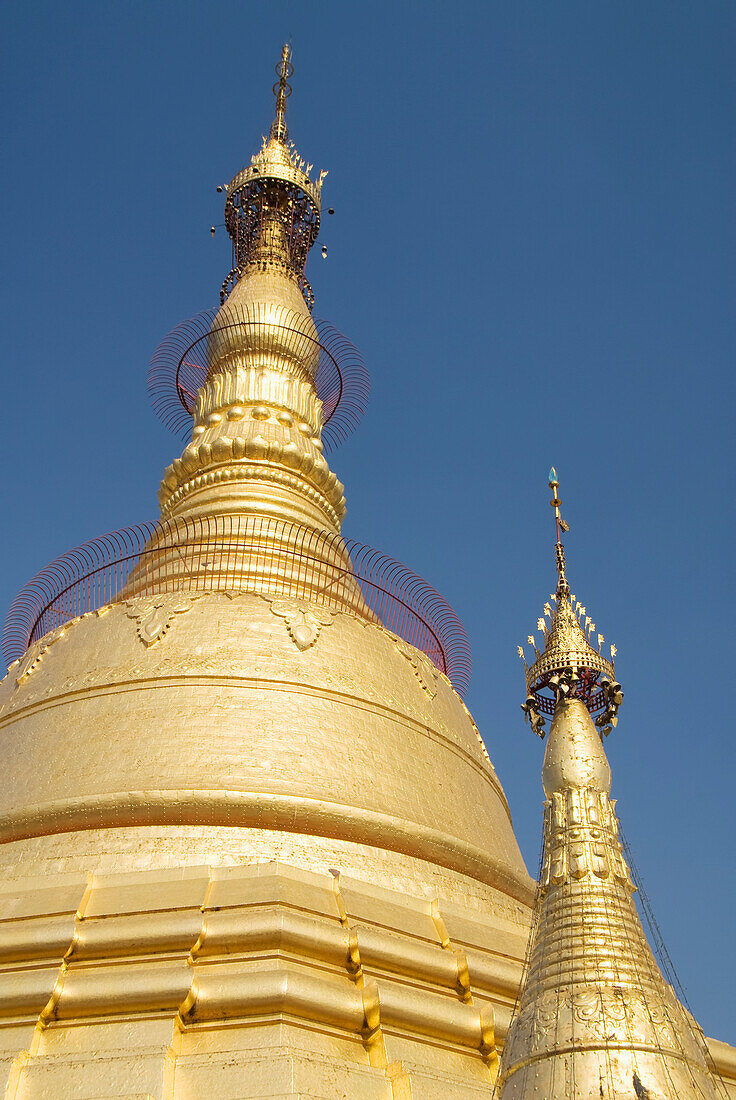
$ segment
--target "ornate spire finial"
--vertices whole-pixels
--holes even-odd
[[[544,738],[545,715],[553,715],[560,697],[578,698],[595,718],[595,723],[606,736],[617,723],[617,711],[624,695],[615,678],[614,666],[602,654],[603,635],[597,635],[598,650],[593,649],[589,639],[594,639],[595,625],[575,596],[571,594],[565,571],[566,567],[562,536],[571,529],[560,513],[559,481],[556,469],[551,467],[548,477],[556,523],[556,560],[558,579],[556,594],[551,597],[555,604],[554,613],[548,603],[543,610],[551,617],[549,627],[544,619],[538,619],[538,629],[542,630],[544,647],[540,652],[532,635],[528,640],[534,651],[533,664],[525,666],[527,696],[522,708],[535,733]],[[612,658],[616,650],[612,646]]]
[[[270,130],[270,136],[285,144],[288,140],[288,131],[285,120],[286,110],[286,101],[292,90],[288,81],[294,70],[290,60],[291,50],[288,44],[284,44],[281,54],[281,59],[275,68],[276,74],[279,78],[278,82],[274,84],[273,89],[276,99],[276,114]]]
[[[323,171],[315,178],[311,178],[312,165],[305,162],[289,139],[286,117],[287,100],[292,90],[288,79],[293,73],[290,45],[285,44],[275,70],[279,79],[273,86],[276,103],[275,117],[260,149],[226,187],[225,225],[233,243],[234,263],[221,288],[221,304],[225,301],[244,274],[256,266],[287,272],[297,280],[310,310],[313,304],[313,294],[303,272],[307,256],[319,233],[322,183],[327,173]]]
[[[551,467],[548,477],[549,486],[553,494],[550,504],[555,510],[556,534],[556,559],[558,575],[557,596],[568,596],[570,591],[565,574],[565,566],[564,547],[562,541],[562,532],[569,532],[569,526],[561,516],[560,511],[561,501],[558,496],[559,483],[556,469]]]

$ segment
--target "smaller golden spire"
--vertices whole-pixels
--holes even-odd
[[[286,101],[292,90],[288,81],[294,71],[291,61],[291,50],[289,44],[284,44],[281,55],[281,59],[275,68],[279,81],[274,84],[273,90],[276,97],[276,114],[270,129],[270,137],[274,138],[284,144],[288,143],[288,131],[285,118],[286,114]]]
[[[716,1100],[715,1082],[709,1074],[707,1050],[700,1031],[662,975],[651,952],[633,900],[634,887],[623,853],[614,801],[610,800],[611,772],[601,737],[615,726],[623,692],[613,677],[613,667],[602,656],[603,634],[597,635],[598,653],[590,646],[596,627],[566,581],[562,533],[569,529],[561,518],[557,473],[553,467],[548,474],[556,520],[558,585],[554,611],[541,656],[531,636],[537,659],[526,671],[527,697],[522,707],[533,731],[544,738],[545,714],[552,716],[542,774],[545,797],[544,849],[526,973],[517,1008],[507,1034],[494,1094],[500,1100],[530,1100],[531,1096],[557,1100],[622,1100],[626,1098]]]

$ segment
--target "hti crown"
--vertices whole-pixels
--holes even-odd
[[[536,656],[531,666],[527,664],[523,647],[517,647],[525,666],[527,697],[522,707],[535,733],[544,737],[544,714],[553,714],[559,695],[571,695],[581,699],[591,714],[597,714],[596,724],[606,736],[617,723],[617,711],[623,697],[620,685],[616,682],[613,662],[616,652],[615,646],[610,646],[611,661],[602,655],[603,634],[596,634],[596,626],[570,588],[565,573],[565,558],[561,533],[569,531],[569,526],[561,516],[557,473],[554,467],[549,471],[549,485],[553,493],[551,504],[555,511],[557,537],[556,558],[558,579],[556,591],[544,606],[544,615],[538,619],[537,628],[541,633],[544,648],[539,650],[534,634],[527,639]],[[591,643],[597,640],[597,651]]]

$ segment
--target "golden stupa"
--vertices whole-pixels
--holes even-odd
[[[163,475],[160,518],[139,546],[129,533],[77,553],[58,586],[49,588],[27,632],[28,644],[0,686],[0,710],[10,778],[0,799],[0,1052],[4,1097],[14,1100],[284,1100],[288,1097],[455,1100],[492,1095],[522,976],[537,889],[521,859],[504,793],[474,723],[428,645],[414,646],[361,585],[353,547],[342,539],[343,488],[323,455],[324,408],[315,385],[323,343],[311,315],[304,265],[319,228],[321,185],[289,142],[285,116],[291,66],[287,47],[277,68],[276,117],[262,148],[226,188],[225,221],[233,241],[234,266],[206,333],[196,338],[206,370],[192,399],[193,439]],[[594,1094],[511,1088],[518,1073],[518,1021],[502,1095],[552,1098]],[[712,1059],[736,1097],[736,1058],[731,1048],[711,1042]],[[524,996],[536,995],[534,961]]]
[[[595,625],[570,589],[566,574],[557,472],[549,471],[557,529],[557,587],[537,624],[545,639],[541,654],[532,635],[536,660],[526,670],[527,698],[523,708],[534,731],[544,738],[544,712],[553,714],[542,771],[545,800],[544,850],[525,973],[517,1009],[507,1036],[497,1083],[497,1100],[525,1100],[536,1096],[574,1098],[578,1100],[656,1100],[682,1097],[716,1100],[730,1095],[702,1032],[662,974],[650,948],[634,902],[635,889],[621,844],[615,801],[611,800],[611,770],[601,741],[616,727],[623,694],[612,663],[602,653],[604,638],[599,633],[595,650]]]

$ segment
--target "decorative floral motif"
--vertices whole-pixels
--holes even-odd
[[[532,1041],[536,1046],[557,1023],[560,1009],[567,999],[567,994],[564,990],[559,993],[555,992],[540,998],[534,1006],[532,1021]]]
[[[128,618],[135,619],[138,625],[137,636],[146,647],[150,647],[161,639],[168,631],[175,616],[189,610],[195,597],[181,592],[156,595],[147,599],[128,601],[126,605]]]
[[[572,1001],[574,1019],[579,1022],[589,1024],[597,1022],[603,1014],[603,1001],[601,989],[589,989],[575,993]]]
[[[277,616],[285,619],[289,636],[300,651],[304,651],[314,645],[320,634],[323,626],[329,626],[333,621],[334,613],[323,607],[314,607],[304,600],[280,599],[274,599],[271,603],[271,610]]]

